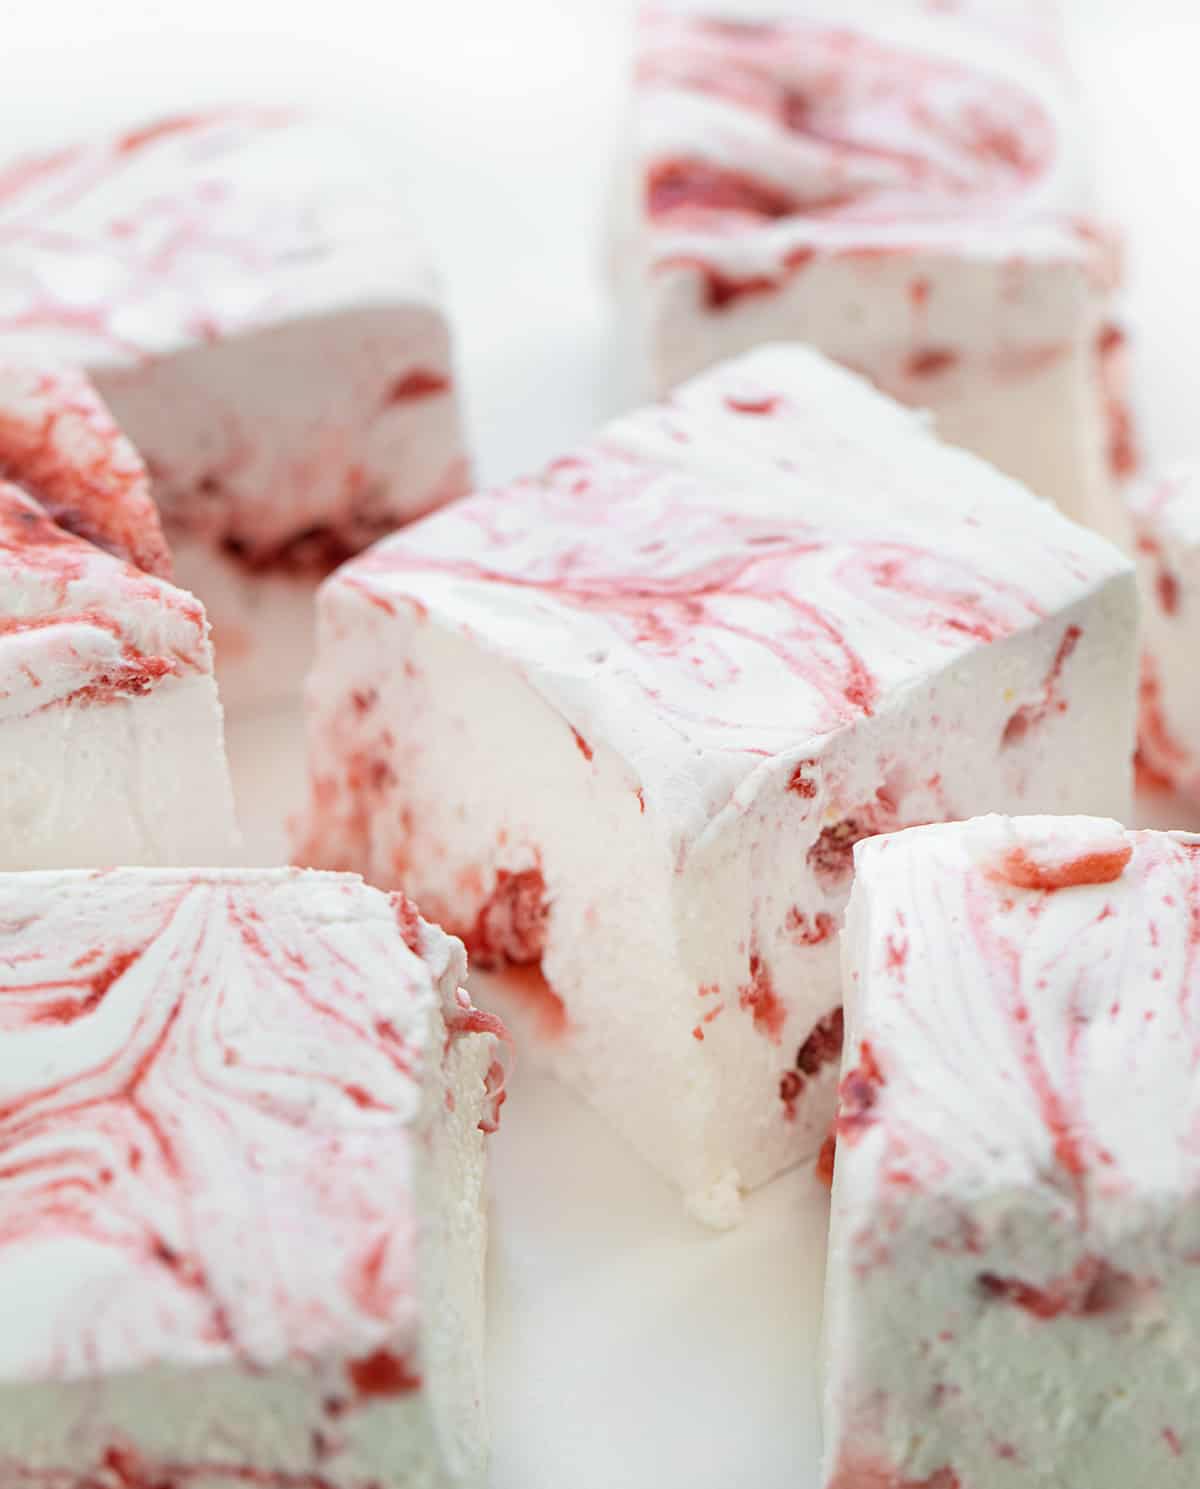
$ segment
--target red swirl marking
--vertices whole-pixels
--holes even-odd
[[[43,372],[12,368],[0,370],[0,478],[22,485],[59,526],[152,574],[170,578],[171,563],[145,467],[87,380],[73,371]]]
[[[1014,1052],[1051,1141],[1054,1158],[1068,1180],[1082,1216],[1086,1214],[1087,1196],[1084,1181],[1089,1170],[1088,1145],[1074,1118],[1067,1100],[1053,1079],[1037,1037],[1036,1027],[1024,995],[1022,945],[997,927],[993,920],[994,898],[988,891],[988,875],[971,873],[967,878],[966,899],[969,923],[998,1006],[1004,1011]]]
[[[645,99],[681,91],[743,112],[774,133],[777,169],[769,179],[749,160],[707,159],[703,153],[653,158],[647,163],[646,211],[659,228],[724,231],[788,217],[872,224],[899,220],[962,222],[1011,213],[1050,178],[1057,158],[1055,127],[1045,100],[1025,87],[977,66],[877,40],[861,31],[804,20],[734,27],[701,18],[654,13],[643,27],[638,78]]]
[[[72,332],[93,340],[121,361],[138,361],[147,353],[128,336],[126,314],[153,296],[161,311],[164,288],[171,288],[181,333],[194,340],[202,323],[212,335],[224,330],[206,294],[214,258],[243,280],[261,279],[277,264],[320,245],[323,233],[309,213],[276,204],[274,212],[249,215],[228,177],[228,158],[261,132],[285,128],[294,116],[279,110],[231,110],[169,119],[92,144],[17,163],[0,176],[0,244],[28,263],[30,291],[25,308],[0,314],[0,331]],[[43,266],[71,255],[103,256],[109,267],[104,289],[89,303],[62,300],[45,276]]]
[[[145,694],[166,678],[208,668],[205,613],[192,597],[136,573],[58,526],[19,488],[0,482],[0,571],[6,571],[20,597],[20,611],[0,618],[0,644],[13,643],[0,653],[0,692],[28,692],[30,708],[58,705],[68,700],[83,704]],[[106,608],[78,606],[78,597],[99,593],[105,594]],[[144,649],[149,641],[165,648],[157,653]]]
[[[1007,748],[1022,743],[1030,732],[1050,717],[1067,712],[1068,704],[1061,691],[1061,682],[1067,663],[1074,654],[1083,635],[1082,629],[1077,625],[1071,625],[1065,631],[1038,699],[1017,709],[1007,722],[1002,735],[1002,747]]]
[[[1139,694],[1139,732],[1136,762],[1139,784],[1150,789],[1192,789],[1191,778],[1196,769],[1197,753],[1175,733],[1168,720],[1163,687],[1157,664],[1150,654],[1143,655]]]
[[[647,179],[647,206],[652,217],[666,217],[682,209],[702,208],[707,211],[730,213],[769,220],[790,215],[796,207],[790,194],[735,171],[724,170],[717,166],[694,160],[665,160],[652,166]]]
[[[28,1372],[48,1376],[133,1369],[165,1359],[236,1360],[251,1367],[342,1353],[362,1395],[415,1389],[415,1216],[411,1194],[394,1180],[415,1130],[425,1060],[442,1056],[409,1029],[408,994],[430,975],[413,962],[387,899],[351,880],[313,882],[285,873],[190,881],[119,872],[81,877],[69,896],[9,885],[0,892],[6,939],[0,1010],[12,1095],[0,1108],[0,1258],[70,1237],[107,1280],[100,1295],[85,1282],[55,1290],[56,1306],[29,1345]],[[448,1022],[452,1038],[496,1034],[497,1026],[466,1003]],[[503,1085],[492,1072],[483,1119],[493,1122]],[[83,940],[99,922],[122,927],[112,943]],[[387,989],[388,1033],[379,1032],[381,987]]]
[[[726,553],[691,565],[677,559],[674,573],[664,573],[657,550],[633,548],[628,554],[628,572],[605,571],[603,552],[581,545],[548,557],[543,574],[518,569],[517,556],[497,555],[504,565],[405,549],[403,536],[357,562],[350,579],[360,585],[372,575],[402,574],[408,556],[416,569],[541,594],[578,609],[605,616],[635,644],[662,655],[683,659],[694,643],[707,644],[716,653],[731,638],[743,647],[765,651],[789,672],[811,685],[825,699],[830,724],[873,712],[879,689],[864,660],[845,638],[832,616],[794,592],[794,560],[822,546],[804,538],[772,540],[770,548],[758,546],[752,523],[743,531],[725,514],[699,517],[704,531],[691,536],[720,542]],[[682,508],[677,515],[686,531],[676,534],[677,553],[687,552],[687,525],[696,526],[697,516]],[[479,519],[495,497],[475,498],[472,518]],[[744,612],[760,616],[765,624],[739,620],[739,601],[751,602]]]
[[[699,685],[719,694],[754,665],[773,664],[817,695],[813,732],[824,732],[874,712],[880,695],[879,681],[843,621],[838,593],[823,603],[807,597],[806,574],[831,571],[853,605],[875,608],[895,625],[926,634],[949,652],[1007,636],[1041,615],[1037,602],[1013,584],[984,575],[915,544],[880,541],[713,507],[684,481],[661,480],[657,468],[595,450],[558,463],[543,482],[474,497],[427,527],[410,530],[355,562],[344,579],[387,609],[407,591],[420,596],[421,576],[500,587],[525,596],[531,613],[558,605],[604,621],[656,669],[665,663],[685,678],[689,693]],[[722,719],[719,701],[701,711],[686,707],[684,697],[647,680],[656,708],[673,713],[684,728],[722,729],[737,738],[752,734],[758,721],[744,717]]]
[[[1142,463],[1135,417],[1130,399],[1130,378],[1127,334],[1122,328],[1110,324],[1101,331],[1097,345],[1099,376],[1108,426],[1108,447],[1109,469],[1117,481],[1128,481],[1138,473]]]

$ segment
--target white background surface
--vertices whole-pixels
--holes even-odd
[[[10,0],[3,8],[3,152],[67,138],[83,129],[225,97],[322,101],[363,119],[393,150],[448,279],[481,474],[489,482],[537,465],[628,400],[616,367],[600,276],[599,220],[623,97],[629,4],[624,0],[248,0]],[[794,1173],[753,1198],[742,1230],[714,1238],[684,1220],[675,1197],[566,1095],[519,1074],[494,1151],[491,1354],[496,1489],[808,1489],[817,1483],[817,1334],[825,1202],[809,1173]],[[1200,330],[1200,177],[1195,160],[1200,128],[1200,6],[1193,0],[1077,0],[1079,65],[1089,92],[1106,192],[1131,226],[1133,277],[1130,298],[1142,421],[1154,461],[1200,452],[1200,406],[1194,365]],[[281,852],[280,816],[299,779],[293,721],[283,718],[231,731],[245,819],[261,855]]]

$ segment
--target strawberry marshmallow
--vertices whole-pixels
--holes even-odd
[[[200,603],[159,576],[171,568],[143,465],[81,374],[0,367],[0,813],[0,869],[97,866],[121,861],[156,865],[232,863],[239,851],[206,615]]]
[[[970,456],[938,444],[920,419],[809,350],[762,349],[685,387],[670,404],[625,417],[536,479],[467,500],[380,545],[329,580],[320,604],[319,657],[309,688],[310,801],[298,843],[302,859],[402,887],[465,940],[476,966],[509,969],[501,1007],[531,1054],[584,1094],[715,1224],[737,1219],[739,1193],[816,1150],[832,1115],[840,1034],[837,935],[856,841],[880,831],[987,809],[1127,810],[1137,669],[1133,565],[1109,545]]]
[[[241,109],[174,118],[0,168],[0,354],[84,365],[149,466],[180,579],[210,607],[226,703],[267,702],[295,690],[311,650],[311,597],[321,576],[378,537],[464,491],[468,480],[446,324],[434,277],[387,167],[359,140],[318,122],[279,110]]]
[[[1120,532],[1111,483],[1128,474],[1135,457],[1123,388],[1122,338],[1110,322],[1119,266],[1114,238],[1096,218],[1083,126],[1053,5],[1025,0],[804,0],[785,6],[737,6],[733,0],[679,0],[642,6],[626,220],[618,236],[619,273],[658,388],[665,389],[723,358],[781,336],[803,340],[863,374],[901,401],[933,411],[942,436],[977,452],[1081,520]]]
[[[1106,819],[994,817],[904,832],[860,845],[845,934],[845,1045],[825,1314],[825,1486],[830,1489],[1005,1489],[1019,1482],[1094,1489],[1152,1483],[1156,1489],[1191,1489],[1200,1476],[1196,1407],[1200,1166],[1195,1143],[1200,890],[1200,838],[1180,833],[1131,832]]]
[[[0,1478],[7,1489],[101,1486],[155,1489],[365,1489],[377,1485],[479,1489],[486,1457],[483,1388],[484,1133],[494,1128],[504,1088],[495,1021],[473,1009],[459,985],[466,969],[461,946],[420,920],[410,905],[346,877],[286,871],[119,871],[0,875],[0,961],[4,968],[0,1085]]]

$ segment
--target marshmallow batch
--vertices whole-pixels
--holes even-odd
[[[283,109],[230,108],[174,117],[0,169],[0,1489],[483,1489],[488,1455],[484,1379],[485,1148],[506,1097],[507,1043],[581,1095],[716,1228],[740,1220],[744,1193],[821,1150],[834,1182],[825,1323],[825,1489],[1008,1489],[1018,1482],[1189,1489],[1196,1480],[1196,1081],[1200,836],[1127,830],[1134,770],[1200,803],[1200,693],[1192,679],[1200,576],[1200,480],[1186,469],[1118,496],[1137,461],[1115,305],[1121,254],[1100,216],[1058,17],[1038,0],[806,0],[752,11],[733,0],[666,0],[640,6],[634,106],[617,246],[623,315],[665,400],[626,414],[531,477],[473,495],[446,313],[389,161],[329,125]],[[295,868],[243,869],[221,710],[289,698],[306,675],[307,788],[292,827]],[[480,1012],[465,989],[468,959],[502,1015]],[[1138,563],[1112,545],[1133,527]]]
[[[463,948],[420,920],[412,906],[348,878],[285,870],[188,872],[131,870],[0,875],[0,962],[3,978],[0,1102],[0,1481],[7,1486],[260,1485],[332,1488],[479,1485],[483,1467],[483,1145],[504,1095],[496,1023],[473,1009],[463,990]]]
[[[210,609],[226,704],[265,703],[297,691],[310,654],[314,586],[339,563],[399,525],[465,492],[469,480],[446,324],[436,280],[390,168],[353,135],[285,110],[244,109],[168,119],[0,170],[0,359],[78,364],[86,369],[149,466],[180,580]]]
[[[0,371],[0,814],[0,869],[89,867],[121,862],[173,866],[235,863],[240,855],[207,622],[201,604],[168,581],[170,563],[142,464],[82,376],[9,368]]]
[[[933,412],[941,433],[1017,477],[1079,520],[1118,532],[1111,485],[1132,468],[1135,453],[1123,391],[1122,336],[1111,320],[1120,264],[1114,237],[1097,215],[1084,130],[1053,6],[992,0],[952,6],[929,0],[809,0],[747,12],[728,0],[675,0],[641,7],[629,169],[617,245],[618,270],[656,387],[662,392],[715,362],[779,337],[805,341],[866,376],[901,401]]]
[[[381,544],[333,578],[321,594],[318,660],[308,689],[311,791],[299,859],[401,888],[467,943],[475,966],[519,969],[495,995],[526,1050],[582,1093],[715,1225],[737,1219],[740,1193],[816,1150],[832,1115],[840,1043],[837,935],[858,840],[884,831],[986,811],[1127,812],[1133,745],[1136,591],[1132,565],[1112,547],[967,454],[939,445],[920,419],[801,347],[766,348],[684,386],[669,403],[625,417],[533,480],[469,499]]]
[[[1200,1448],[1195,1435],[1195,1369],[1200,1313],[1195,1264],[1200,1236],[1200,1169],[1196,1155],[1197,910],[1200,905],[1200,838],[1181,833],[1132,832],[1100,818],[991,818],[922,828],[860,845],[844,943],[846,975],[845,1052],[827,1284],[825,1388],[826,1489],[922,1486],[1000,1489],[1025,1481],[1103,1489],[1134,1484],[1190,1489],[1200,1474]]]

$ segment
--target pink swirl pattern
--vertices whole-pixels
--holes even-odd
[[[0,1312],[20,1322],[0,1339],[0,1380],[67,1379],[167,1362],[190,1365],[232,1361],[256,1370],[287,1360],[313,1366],[326,1357],[347,1361],[346,1391],[379,1389],[388,1360],[418,1372],[414,1202],[409,1183],[427,1068],[442,1059],[443,1039],[492,1026],[460,1000],[461,948],[419,922],[409,906],[346,878],[287,870],[197,875],[124,870],[107,873],[0,877],[4,970],[0,1000]]]
[[[29,340],[53,334],[80,361],[138,362],[174,341],[211,340],[259,320],[278,306],[279,289],[270,282],[273,272],[327,250],[327,232],[311,202],[288,202],[283,195],[239,183],[237,156],[256,140],[286,128],[295,117],[284,110],[232,110],[169,118],[88,144],[14,162],[0,169],[0,242],[10,265],[0,279],[0,337]]]
[[[207,623],[203,608],[192,596],[132,567],[58,525],[43,506],[19,487],[0,480],[0,593],[4,601],[0,618],[0,719],[68,702],[90,702],[149,693],[166,679],[212,670]],[[131,513],[106,507],[107,493],[95,491],[96,501],[82,509],[89,518],[94,512],[116,547]],[[64,520],[74,520],[60,505],[55,508]]]
[[[15,366],[0,368],[0,478],[24,487],[61,527],[151,574],[170,580],[171,562],[145,466],[86,377],[74,369],[49,370]]]
[[[682,390],[673,402],[618,421],[596,445],[554,463],[541,479],[474,497],[386,541],[344,569],[333,586],[362,594],[386,612],[401,606],[443,618],[523,665],[532,626],[591,658],[593,726],[602,738],[624,733],[628,707],[656,715],[665,733],[753,765],[753,760],[873,714],[890,689],[973,648],[1011,636],[1046,617],[1094,570],[1090,541],[1056,521],[1030,563],[1026,528],[1017,533],[1010,489],[981,481],[972,462],[932,445],[908,415],[880,400],[862,404],[858,380],[823,365],[818,372],[830,382],[818,407],[804,378],[819,373],[791,352],[766,352]],[[565,663],[554,647],[542,660],[552,675]]]
[[[649,267],[657,274],[686,270],[701,275],[707,311],[717,312],[780,289],[820,257],[926,251],[973,259],[1004,246],[1018,278],[1026,261],[1080,264],[1095,285],[1108,289],[1121,274],[1115,240],[1100,226],[1054,6],[903,0],[885,7],[806,0],[771,20],[733,19],[728,6],[701,0],[695,4],[644,7],[639,31],[635,154],[639,217],[646,230]],[[917,312],[928,288],[917,282]]]
[[[638,77],[643,91],[688,96],[749,115],[771,139],[759,159],[735,146],[708,150],[701,135],[688,156],[660,155],[647,164],[647,207],[656,225],[728,230],[789,216],[855,223],[940,221],[1019,212],[1022,198],[1032,200],[1055,166],[1056,142],[1053,112],[1035,90],[981,64],[884,40],[852,24],[833,24],[802,11],[792,20],[742,24],[708,16],[650,15],[645,22]]]
[[[828,1303],[827,1484],[837,1489],[1000,1488],[1033,1465],[1070,1465],[1070,1475],[1103,1489],[1140,1480],[1181,1489],[1195,1481],[1194,1382],[1198,1164],[1196,1074],[1200,1051],[1200,839],[1184,833],[1132,832],[1104,818],[991,818],[909,831],[861,845],[847,925],[846,1067],[841,1089]]]

